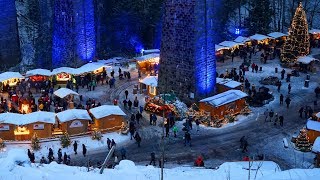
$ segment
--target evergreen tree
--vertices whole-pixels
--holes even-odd
[[[269,0],[252,0],[250,4],[249,17],[247,23],[248,21],[247,27],[248,25],[249,33],[253,34],[257,33],[264,34],[268,34],[270,30],[270,24],[272,20],[272,16],[271,15],[273,14],[272,9],[271,9]]]
[[[31,139],[31,148],[34,150],[39,150],[41,148],[39,139],[36,133],[34,133],[33,137]]]
[[[281,60],[284,63],[295,63],[297,60],[298,56],[304,56],[309,54],[310,42],[309,38],[308,25],[306,14],[302,6],[302,3],[300,3],[297,9],[293,18],[291,26],[289,29],[289,35],[282,49]]]
[[[71,141],[68,133],[66,132],[64,132],[62,136],[60,138],[61,145],[63,148],[67,147],[71,145]]]
[[[309,141],[309,137],[307,135],[307,131],[306,129],[302,129],[301,131],[300,129],[300,133],[297,138],[295,144],[296,146],[300,151],[307,152],[311,151],[311,143]]]

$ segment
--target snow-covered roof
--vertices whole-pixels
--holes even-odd
[[[157,87],[158,83],[158,76],[148,76],[143,79],[138,82],[142,83],[148,85],[148,86]]]
[[[125,59],[121,57],[113,57],[115,58],[111,58],[106,60],[98,60],[98,63],[102,63],[106,65],[111,65],[118,64],[121,62],[119,60]]]
[[[66,73],[73,74],[75,70],[74,68],[66,67],[61,67],[59,68],[53,69],[52,74],[53,75],[55,75],[61,73]]]
[[[63,98],[69,95],[80,95],[76,92],[71,90],[72,89],[65,88],[61,88],[57,90],[54,92],[54,95],[59,96],[57,97]]]
[[[24,77],[18,72],[3,72],[5,73],[1,73],[0,76],[0,82],[1,82],[11,79],[16,78],[23,79]]]
[[[50,70],[44,69],[35,69],[33,70],[27,71],[26,73],[26,77],[28,77],[38,75],[47,76],[51,76],[52,74]]]
[[[37,122],[49,123],[50,124],[55,124],[55,118],[56,114],[52,112],[41,111],[37,111],[32,113],[23,115],[23,124],[29,124]]]
[[[279,32],[271,32],[273,33],[269,33],[268,36],[269,36],[276,39],[284,36],[288,36],[289,35]]]
[[[318,118],[320,118],[320,112],[319,112],[314,115]]]
[[[229,49],[227,47],[218,45],[216,43],[215,47],[215,51],[218,51],[224,49]]]
[[[63,111],[56,114],[58,119],[62,123],[70,121],[77,119],[78,120],[91,120],[91,118],[87,110],[79,109],[68,109],[70,110]]]
[[[143,50],[144,55],[145,54],[156,53],[160,53],[160,50],[158,49],[150,49],[146,50]]]
[[[224,41],[218,44],[221,46],[224,46],[230,48],[235,47],[233,46],[244,45],[241,43],[239,43],[231,41]]]
[[[309,64],[313,61],[318,60],[314,58],[309,56],[301,56],[299,57],[298,57],[297,61],[303,64]]]
[[[238,37],[233,41],[239,43],[244,43],[250,41],[250,38],[241,36]]]
[[[248,37],[252,40],[255,40],[260,41],[270,38],[272,38],[261,34],[255,34],[255,35]]]
[[[312,152],[316,153],[320,152],[320,137],[317,137],[312,147]]]
[[[312,29],[308,31],[310,32],[308,33],[313,34],[320,34],[320,30],[318,29]]]
[[[23,123],[23,116],[22,114],[14,113],[0,113],[0,124],[3,123],[17,125],[22,125]]]
[[[112,68],[109,66],[107,66],[100,62],[91,62],[93,63],[88,63],[80,67],[81,68],[74,69],[73,74],[79,75],[80,74],[92,72],[97,70],[103,67],[106,67],[106,69],[108,68]]]
[[[320,132],[320,122],[312,120],[308,120],[306,126],[306,127],[308,130],[312,130]]]
[[[242,85],[242,83],[235,81],[231,79],[217,78],[216,79],[216,83],[219,84],[226,86],[230,88],[234,88],[238,87]]]
[[[208,98],[202,100],[199,102],[205,102],[209,103],[214,106],[217,107],[230,103],[236,101],[245,97],[247,97],[247,94],[239,90],[229,90],[225,92],[224,92]]]
[[[140,61],[145,61],[146,60],[158,58],[159,60],[160,56],[161,55],[154,53],[152,54],[150,54],[142,56],[135,58],[135,60]]]
[[[99,119],[112,115],[117,115],[124,116],[126,115],[121,109],[119,106],[109,105],[101,105],[103,106],[96,107],[89,110],[92,115],[97,119]]]

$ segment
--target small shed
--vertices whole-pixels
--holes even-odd
[[[217,93],[222,93],[232,89],[241,90],[242,88],[242,83],[232,80],[233,79],[216,78],[217,89]]]
[[[16,86],[18,82],[19,82],[23,79],[25,78],[18,72],[5,72],[0,74],[0,81],[3,87],[6,86]]]
[[[239,90],[229,90],[227,91],[208,98],[204,99],[199,102],[199,109],[210,113],[212,119],[222,119],[227,115],[231,115],[229,114],[235,115],[240,113],[242,109],[246,106],[245,97],[247,97],[247,94]]]
[[[315,73],[316,69],[314,66],[315,62],[315,61],[319,61],[319,60],[313,57],[309,56],[302,56],[298,57],[297,61],[299,64],[299,69],[302,71],[310,71]]]
[[[48,80],[52,74],[50,70],[44,69],[35,69],[33,70],[27,71],[25,76],[29,78],[31,81],[36,82],[42,82]]]
[[[63,131],[68,133],[71,135],[86,133],[87,133],[88,129],[88,122],[92,120],[87,110],[79,109],[71,109],[57,113],[58,127],[59,128]]]
[[[126,115],[121,109],[119,106],[109,105],[101,105],[103,106],[96,107],[89,110],[89,111],[92,115],[94,118],[94,127],[102,130],[109,131],[113,131],[121,129],[122,123],[124,123],[125,122],[124,117]]]
[[[39,138],[48,138],[52,137],[52,136],[54,125],[56,122],[55,116],[57,116],[52,112],[39,111],[23,115],[23,125],[25,125],[26,126],[30,133],[30,140],[34,133],[36,133]]]
[[[15,140],[20,138],[21,137],[23,138],[27,136],[28,138],[29,136],[29,132],[25,127],[21,126],[22,122],[23,116],[22,114],[10,113],[1,113],[0,116],[0,138],[4,140]]]
[[[312,143],[314,143],[317,137],[320,137],[320,122],[309,119],[307,122],[306,127],[308,131],[307,134],[309,138],[309,141]]]
[[[148,77],[143,78],[145,79],[139,80],[140,85],[140,89],[142,89],[145,93],[145,94],[154,97],[152,96],[156,96],[157,92],[158,78],[158,76],[146,76]]]

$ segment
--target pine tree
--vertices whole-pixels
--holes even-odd
[[[302,6],[302,3],[300,3],[297,9],[293,18],[291,26],[289,29],[289,35],[282,49],[281,60],[284,63],[294,63],[298,60],[298,56],[304,56],[309,54],[310,43],[309,39],[308,24],[305,11],[304,10]]]
[[[68,133],[66,132],[64,132],[62,136],[60,138],[61,145],[63,148],[67,147],[71,145],[71,141]]]
[[[37,149],[38,151],[41,147],[39,139],[36,133],[35,132],[31,140],[31,148],[36,151]]]
[[[296,139],[295,146],[296,144],[296,146],[300,151],[307,152],[311,151],[311,143],[309,141],[309,137],[307,135],[307,130],[305,128],[301,130],[300,129],[300,133]]]
[[[249,32],[252,34],[258,33],[262,34],[266,34],[269,33],[270,29],[270,24],[272,20],[271,18],[273,13],[272,14],[272,9],[271,9],[269,0],[253,0],[255,1],[251,1],[250,6],[248,24]]]

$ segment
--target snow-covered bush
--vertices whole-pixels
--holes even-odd
[[[62,136],[60,138],[61,145],[63,148],[67,147],[71,145],[71,141],[68,133],[66,132],[64,132]]]
[[[98,140],[98,141],[102,139],[102,135],[101,131],[97,130],[94,130],[91,135],[93,136],[91,136],[92,140]]]
[[[31,139],[31,148],[35,151],[39,150],[41,147],[39,139],[36,133],[34,133],[33,137]]]

